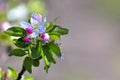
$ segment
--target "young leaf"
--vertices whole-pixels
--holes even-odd
[[[22,39],[24,38],[20,38],[18,39],[13,39],[13,42],[17,47],[22,48],[26,48],[31,44],[26,42]]]
[[[21,56],[19,57],[26,55],[25,51],[20,49],[14,49],[10,52],[9,56],[14,56],[12,55],[17,56]]]
[[[54,63],[55,65],[56,62],[54,58],[53,57],[52,53],[49,48],[50,47],[46,45],[44,46],[43,47],[43,52],[47,59],[50,63]]]
[[[32,64],[34,67],[38,67],[40,63],[39,64],[39,59],[32,59]]]
[[[48,74],[48,70],[50,66],[50,63],[43,52],[43,50],[41,50],[41,54],[44,62],[44,66],[45,64],[44,68]]]
[[[60,37],[60,33],[58,32],[50,32],[49,35],[59,35]]]
[[[41,57],[41,50],[42,46],[40,41],[38,41],[36,45],[36,50],[40,55]]]
[[[61,54],[59,46],[53,42],[50,42],[48,45],[53,52],[59,57],[61,57]]]
[[[12,27],[8,29],[6,29],[8,30],[4,32],[11,36],[22,37],[26,35],[26,33],[24,29],[19,27]]]
[[[23,64],[26,70],[30,73],[32,73],[32,59],[30,57],[27,57],[24,59],[24,63]]]
[[[60,40],[60,36],[58,35],[50,35],[50,39],[53,40]]]
[[[60,35],[64,35],[68,34],[68,29],[67,28],[63,28],[57,25],[52,26],[54,27],[51,32],[54,33],[52,32],[56,33],[55,32]]]
[[[38,53],[35,47],[32,47],[31,50],[30,56],[32,59],[36,59],[40,57],[41,55],[41,53]]]
[[[46,24],[46,29],[47,27],[46,32],[52,31],[51,30],[53,29],[53,25],[55,25],[51,22]]]

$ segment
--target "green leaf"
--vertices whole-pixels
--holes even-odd
[[[15,80],[18,76],[18,74],[13,68],[9,67],[8,72],[8,77],[13,77]]]
[[[59,35],[60,37],[60,33],[58,32],[50,32],[49,35]]]
[[[60,40],[60,36],[58,35],[50,35],[50,39],[53,40]]]
[[[46,32],[47,32],[51,31],[54,27],[53,28],[54,24],[51,22],[50,22],[46,24]]]
[[[25,51],[20,49],[14,49],[10,52],[9,56],[14,56],[12,55],[17,56],[21,56],[19,57],[26,55]]]
[[[53,27],[55,27],[51,30],[52,34],[54,32],[55,34],[55,32],[60,35],[64,35],[68,34],[69,30],[67,28],[63,28],[58,25],[54,25]]]
[[[55,64],[56,63],[55,59],[54,59],[51,51],[50,50],[49,46],[45,45],[44,47],[43,45],[43,52],[49,62],[51,62]]]
[[[44,68],[48,74],[48,70],[50,66],[50,63],[43,52],[43,50],[41,50],[41,54],[44,62]]]
[[[38,53],[35,47],[32,47],[30,52],[30,56],[32,59],[36,59],[40,57],[41,55],[41,53]]]
[[[64,28],[58,25],[54,25],[54,23],[52,22],[50,22],[46,24],[46,29],[47,27],[46,32],[47,32],[51,34],[56,33],[58,35],[64,35],[68,34],[69,30],[66,28]]]
[[[13,39],[13,43],[18,47],[21,48],[25,48],[29,47],[30,43],[25,42],[23,39],[24,38],[20,38],[18,39]]]
[[[11,36],[13,36],[22,37],[26,35],[26,31],[22,28],[18,27],[12,27],[8,29],[6,29],[8,30],[4,32]]]
[[[32,64],[34,67],[38,67],[40,63],[39,64],[39,59],[32,59]]]
[[[61,57],[61,54],[59,46],[53,42],[51,42],[48,44],[51,50],[59,57]]]
[[[41,57],[41,53],[42,43],[39,41],[38,41],[36,46],[36,50],[40,55]]]
[[[26,57],[24,60],[24,63],[23,63],[26,70],[30,73],[32,73],[32,59],[30,57]]]
[[[26,78],[25,76],[23,80],[33,80],[35,79],[31,76],[26,76]]]

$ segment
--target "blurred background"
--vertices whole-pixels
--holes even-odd
[[[120,27],[120,0],[0,0],[0,67],[6,68],[9,66],[14,68],[19,72],[22,64],[23,58],[9,57],[7,55],[9,51],[13,45],[11,43],[11,38],[4,34],[2,32],[13,25],[15,25],[19,24],[19,21],[23,20],[27,20],[31,13],[40,13],[45,16],[47,16],[48,21],[52,20],[56,17],[60,16],[59,20],[57,21],[57,25],[58,24],[69,29],[69,35],[62,37],[62,44],[64,47],[62,51],[63,51],[64,55],[64,61],[61,61],[61,60],[57,58],[57,63],[56,65],[52,65],[50,69],[48,74],[47,75],[43,69],[43,64],[41,61],[41,66],[38,68],[33,68],[33,72],[32,75],[34,76],[35,80],[120,80]],[[28,76],[28,73],[24,74]]]

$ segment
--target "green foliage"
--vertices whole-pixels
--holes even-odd
[[[36,48],[34,47],[33,47],[29,50],[30,54],[29,52],[31,58],[34,59],[35,59],[39,58],[41,54],[37,52]],[[31,51],[30,52],[30,50],[31,50]]]
[[[32,60],[32,64],[34,67],[38,67],[40,63],[39,60],[40,59],[34,59]]]
[[[64,35],[68,34],[68,29],[62,27],[58,25],[55,25],[51,22],[46,24],[47,29],[46,32],[48,32],[53,35]]]
[[[9,56],[14,56],[12,55],[21,57],[25,55],[26,55],[25,51],[21,49],[14,49],[10,52]]]
[[[46,24],[46,29],[47,27],[46,32],[50,32],[53,28],[54,24],[51,22],[47,23]]]
[[[26,70],[30,73],[32,73],[32,59],[29,57],[25,57],[24,62],[23,64]]]
[[[42,46],[42,44],[39,40],[36,45],[36,50],[39,54],[41,57],[41,52],[42,48],[41,50]]]
[[[68,29],[60,27],[59,25],[54,25],[54,27],[52,31],[52,34],[54,32],[55,34],[55,32],[60,35],[64,35],[68,34]]]
[[[53,23],[54,22],[49,22],[45,24],[46,28],[46,30],[47,31],[43,32],[49,34],[46,36],[51,38],[47,41],[47,42],[43,40],[41,36],[43,34],[39,34],[39,36],[30,39],[30,42],[26,42],[25,39],[26,36],[31,36],[28,34],[26,34],[26,30],[22,28],[18,27],[14,27],[10,28],[6,31],[4,32],[6,33],[10,36],[14,36],[19,38],[15,39],[13,39],[13,41],[14,45],[18,48],[12,50],[10,53],[10,56],[17,56],[21,57],[25,56],[25,58],[23,64],[23,65],[28,72],[31,73],[32,73],[32,67],[39,67],[40,63],[40,60],[43,59],[44,63],[44,69],[45,69],[47,73],[49,68],[50,68],[51,64],[55,64],[56,62],[56,60],[54,58],[54,54],[58,57],[60,58],[62,55],[61,56],[61,51],[59,45],[57,45],[56,40],[60,40],[62,35],[64,35],[68,34],[68,29],[62,27]],[[26,78],[23,79],[26,80],[33,80],[32,78],[30,79],[30,77],[26,77]],[[11,69],[11,71],[15,71],[13,70]],[[56,20],[57,19],[53,20],[56,21]]]
[[[47,73],[50,66],[50,63],[47,58],[44,52],[43,53],[43,49],[42,49],[41,53],[45,66],[44,64],[44,69],[45,69]]]
[[[59,46],[53,42],[51,42],[47,45],[49,45],[49,47],[53,53],[54,52],[58,57],[61,57],[61,54]]]
[[[60,35],[54,35],[50,34],[50,39],[53,40],[60,40]]]
[[[8,29],[6,29],[8,30],[4,32],[11,36],[22,37],[26,35],[26,33],[24,29],[19,27],[12,27]]]
[[[69,34],[68,33],[68,29],[60,27],[60,26],[53,24],[55,23],[50,22],[46,24],[47,30],[46,28],[46,32],[48,32],[50,36],[50,39],[53,40],[60,40],[60,36],[63,35]]]
[[[49,62],[51,63],[51,62],[55,64],[56,63],[55,59],[54,59],[51,51],[50,50],[49,46],[45,45],[46,46],[43,46],[42,50],[43,48],[43,52]]]
[[[23,39],[23,37],[22,37],[18,39],[13,39],[13,43],[18,47],[20,48],[24,48],[24,49],[30,46],[30,43],[26,43]]]

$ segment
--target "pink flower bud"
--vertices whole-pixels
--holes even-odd
[[[32,27],[27,27],[26,30],[27,35],[28,34],[32,34],[33,30]]]
[[[32,39],[28,36],[24,37],[24,39],[26,42],[30,42],[31,40]]]
[[[48,34],[49,33],[44,33],[41,35],[41,39],[46,42],[48,42],[50,38]]]

